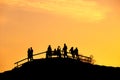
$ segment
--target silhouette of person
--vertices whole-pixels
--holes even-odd
[[[64,44],[63,50],[64,54],[64,58],[68,57],[67,54],[67,46],[65,42]]]
[[[77,46],[74,51],[75,54],[77,59],[79,59],[78,50]]]
[[[72,58],[75,58],[74,50],[72,46],[70,49],[71,50],[69,50],[72,55]]]
[[[52,50],[51,45],[48,45],[47,51],[46,54],[46,58],[51,58],[52,56]]]
[[[30,49],[29,47],[27,52],[28,54],[28,61],[32,61],[33,59],[33,50],[31,46]]]
[[[30,56],[31,52],[30,54],[30,49],[29,47],[27,51],[28,55],[28,61],[30,61]]]
[[[57,48],[57,54],[60,59],[61,57],[61,47],[59,45]]]
[[[30,61],[34,60],[33,59],[33,50],[31,46],[30,48]]]
[[[53,54],[56,55],[57,55],[57,51],[55,47]]]

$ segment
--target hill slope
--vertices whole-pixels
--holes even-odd
[[[108,67],[104,66],[94,65],[88,63],[84,63],[78,60],[73,59],[69,58],[52,58],[50,59],[37,59],[30,62],[25,63],[19,68],[15,68],[10,71],[6,71],[6,72],[0,74],[0,80],[38,80],[45,79],[43,80],[47,79],[54,80],[60,79],[58,80],[63,79],[74,79],[85,80],[89,79],[94,80],[120,80],[120,68]]]

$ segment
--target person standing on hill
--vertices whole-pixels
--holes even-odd
[[[60,59],[61,57],[61,47],[59,45],[57,48],[57,54]]]
[[[30,48],[30,61],[34,60],[33,59],[33,50],[31,46]]]
[[[69,50],[72,55],[73,60],[75,57],[74,50],[72,46],[70,49],[71,50]]]
[[[64,44],[63,50],[64,54],[64,58],[68,57],[67,54],[67,46],[65,42]]]
[[[79,59],[78,50],[77,46],[74,51],[74,55],[75,54],[77,59]]]
[[[49,45],[46,52],[46,58],[51,58],[52,56],[52,50],[51,45]]]
[[[33,50],[31,46],[30,49],[29,47],[27,52],[28,54],[28,61],[32,61],[33,59]]]
[[[28,55],[28,61],[30,61],[30,49],[29,47],[27,51]]]

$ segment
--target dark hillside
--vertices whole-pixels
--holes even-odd
[[[30,62],[24,63],[21,67],[12,69],[11,71],[7,71],[3,73],[0,74],[0,80],[42,80],[40,79],[45,80],[57,80],[64,79],[62,80],[66,79],[69,80],[67,79],[72,79],[77,80],[75,79],[82,80],[89,80],[87,79],[94,80],[120,80],[120,68],[110,67],[95,65],[94,65],[87,63],[81,62],[81,61],[69,58],[50,58],[46,59],[37,59]]]

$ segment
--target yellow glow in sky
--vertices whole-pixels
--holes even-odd
[[[95,57],[93,58],[97,61],[95,63],[100,65],[113,66],[120,66],[120,62],[119,64],[120,58],[120,27],[120,17],[119,0],[65,0],[3,0],[1,1],[0,2],[0,12],[1,10],[0,17],[0,70],[1,72],[6,70],[11,69],[14,67],[14,62],[15,62],[26,57],[27,57],[27,48],[32,46],[34,50],[34,53],[37,53],[42,52],[46,50],[48,45],[51,44],[53,49],[57,47],[59,44],[62,48],[65,42],[68,46],[68,50],[71,46],[78,47],[79,51],[79,54],[82,54],[88,56],[92,54]]]

